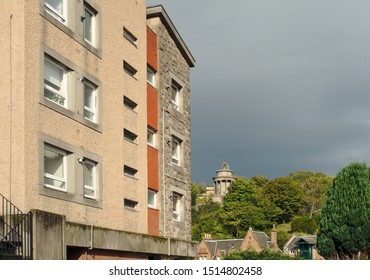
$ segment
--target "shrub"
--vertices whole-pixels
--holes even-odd
[[[294,218],[293,219],[291,223],[291,232],[300,232],[304,233],[313,234],[316,232],[317,228],[317,224],[315,219],[303,216],[298,216]]]

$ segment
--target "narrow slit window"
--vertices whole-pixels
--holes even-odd
[[[124,207],[128,209],[135,210],[137,209],[138,202],[136,201],[135,201],[128,199],[124,199]]]
[[[136,143],[137,138],[138,136],[134,133],[126,129],[124,129],[124,139],[125,139],[131,142]]]
[[[128,97],[124,96],[124,106],[129,109],[133,111],[136,111],[137,107],[137,103],[136,103],[130,99]]]
[[[138,170],[133,168],[126,165],[124,167],[124,174],[127,176],[135,178],[137,177]]]
[[[125,61],[124,62],[123,67],[125,72],[131,76],[135,78],[136,78],[137,72],[137,70]]]
[[[123,37],[125,38],[131,43],[136,46],[137,46],[137,39],[129,30],[124,27],[123,28]]]

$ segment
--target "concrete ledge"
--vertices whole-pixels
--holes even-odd
[[[140,253],[154,254],[159,255],[175,257],[187,257],[192,258],[196,256],[197,252],[198,243],[194,242],[180,240],[170,239],[142,234],[128,232],[115,230],[87,225],[66,222],[65,231],[65,242],[66,246],[85,247],[87,248],[113,250]]]

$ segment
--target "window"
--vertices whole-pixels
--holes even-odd
[[[84,40],[88,42],[90,44],[94,46],[96,45],[96,11],[95,11],[90,7],[85,4],[84,7],[83,27],[84,29]]]
[[[156,132],[152,129],[148,127],[147,132],[147,144],[153,147],[155,147],[156,143]]]
[[[124,71],[130,75],[131,76],[135,78],[137,73],[137,70],[125,61],[124,62]]]
[[[147,69],[147,82],[151,84],[154,88],[155,86],[155,72],[152,68],[148,66]]]
[[[65,5],[64,0],[45,0],[44,3],[44,7],[47,12],[57,19],[63,23],[65,23]]]
[[[124,27],[123,28],[123,36],[130,42],[136,46],[137,46],[137,38],[128,30]]]
[[[45,144],[44,149],[44,186],[50,188],[63,191],[66,191],[66,160],[67,155],[65,151]]]
[[[137,135],[133,133],[126,129],[124,129],[124,139],[125,139],[131,142],[135,143],[137,138]]]
[[[148,190],[148,207],[152,208],[156,208],[156,198],[157,192],[152,190]]]
[[[124,168],[124,173],[126,176],[133,177],[137,177],[137,172],[139,171],[131,167],[125,165]]]
[[[44,62],[44,97],[57,104],[64,107],[67,107],[67,72],[66,68],[58,63],[51,60],[45,57]]]
[[[173,198],[172,196],[173,204],[173,219],[177,221],[180,221],[180,217],[181,201],[181,195],[177,194],[178,193],[173,193]]]
[[[96,163],[93,162],[89,160],[85,160],[83,163],[83,175],[84,193],[84,197],[91,199],[96,199]]]
[[[136,210],[138,202],[132,200],[126,199],[124,199],[124,207],[132,210]]]
[[[172,162],[176,164],[176,165],[180,165],[180,161],[181,145],[181,140],[174,136],[172,136]]]
[[[125,96],[124,97],[124,106],[129,109],[133,111],[136,111],[137,105],[135,102]]]
[[[84,118],[93,122],[97,122],[97,88],[92,83],[88,82],[84,82]]]
[[[181,86],[173,80],[172,79],[171,88],[171,103],[174,109],[178,111],[180,111],[180,96]]]

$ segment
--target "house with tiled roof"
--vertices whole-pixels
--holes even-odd
[[[233,251],[238,251],[253,250],[259,253],[260,252],[265,249],[274,251],[278,251],[276,230],[274,228],[271,233],[271,238],[264,232],[259,231],[255,231],[250,227],[246,235],[243,239],[234,239],[212,240],[211,236],[207,234],[200,243],[198,248],[197,259],[202,260],[219,260],[229,253]]]
[[[324,259],[323,257],[318,254],[316,245],[317,243],[317,236],[296,236],[294,235],[284,244],[283,249],[284,254],[285,254],[296,257],[300,257],[306,259],[313,259],[315,260]]]
[[[243,239],[230,239],[216,240],[212,240],[212,236],[207,233],[200,243],[198,248],[197,259],[202,260],[219,260],[229,253],[233,251],[238,251],[242,243]]]
[[[244,238],[240,248],[241,251],[249,250],[253,250],[259,253],[265,249],[269,250],[276,251],[278,250],[277,241],[277,235],[276,231],[274,227],[271,233],[271,240],[269,237],[265,232],[258,231],[254,231],[251,227]]]

